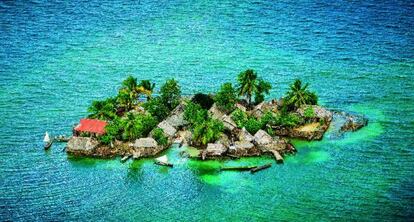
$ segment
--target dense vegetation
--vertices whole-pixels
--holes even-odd
[[[185,101],[184,118],[188,123],[188,128],[192,131],[194,144],[204,146],[219,139],[225,131],[222,121],[214,119],[208,110],[215,104],[220,111],[230,116],[239,128],[244,128],[253,135],[259,130],[263,129],[272,134],[274,127],[282,127],[291,128],[310,120],[316,115],[311,107],[305,109],[303,118],[293,111],[304,105],[316,105],[318,99],[315,93],[308,90],[308,84],[302,85],[301,80],[295,80],[291,85],[282,102],[277,104],[277,109],[271,109],[260,115],[255,115],[255,105],[259,104],[264,101],[265,95],[270,94],[271,84],[260,78],[254,70],[248,69],[238,75],[236,88],[229,82],[223,83],[215,95],[199,93],[195,94],[190,101]],[[157,124],[165,119],[181,101],[181,89],[177,81],[173,79],[167,80],[160,88],[158,96],[152,96],[156,85],[148,80],[141,80],[139,84],[136,78],[129,76],[122,83],[117,95],[100,101],[93,101],[88,109],[89,117],[107,121],[106,134],[98,139],[102,142],[108,144],[115,140],[129,141],[148,136],[150,132],[152,137],[161,145],[166,145],[168,140],[161,128],[156,128]],[[242,104],[246,105],[243,110],[238,108]]]
[[[132,141],[138,138],[147,136],[158,123],[167,117],[171,110],[175,108],[179,103],[181,95],[181,91],[177,81],[173,79],[167,80],[165,84],[161,87],[160,96],[151,97],[156,85],[147,80],[142,80],[139,85],[136,77],[128,76],[122,83],[117,96],[100,101],[93,101],[91,105],[88,109],[89,114],[88,118],[93,118],[108,121],[109,123],[106,128],[106,134],[99,138],[103,143],[108,144],[115,139],[123,141]],[[159,130],[154,132],[157,138],[161,144],[166,143],[164,139],[160,135]],[[146,97],[146,101],[141,100],[142,97]]]

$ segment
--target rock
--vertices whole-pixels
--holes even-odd
[[[93,154],[95,150],[99,145],[99,141],[97,139],[89,137],[73,137],[68,141],[67,145],[66,150],[69,153],[76,155],[86,156],[93,155]]]
[[[180,128],[188,124],[188,123],[184,118],[184,108],[185,108],[184,104],[181,103],[171,112],[170,116],[165,119],[165,121],[169,123],[169,125],[170,125],[175,128]]]
[[[183,130],[185,131],[180,131],[177,133],[178,137],[180,137],[183,141],[183,145],[186,145],[191,144],[192,138],[192,132],[188,130]]]
[[[223,123],[225,128],[231,131],[233,131],[236,127],[237,129],[237,124],[233,121],[231,117],[227,115],[223,115],[221,119]]]
[[[258,145],[264,145],[272,143],[273,139],[272,138],[268,133],[263,130],[259,130],[259,132],[258,130],[254,136],[254,139]]]
[[[221,120],[222,116],[223,118],[224,113],[219,109],[215,103],[214,103],[212,107],[209,109],[209,113],[210,113],[212,118],[215,119]]]
[[[145,138],[143,138],[137,139],[133,145],[133,152],[132,150],[133,158],[135,159],[143,157],[149,157],[154,156],[162,151],[167,147],[159,146],[157,143],[153,138],[149,137]]]
[[[165,121],[169,123],[169,125],[170,125],[175,128],[179,128],[184,126],[188,124],[188,123],[184,118],[184,113],[179,113],[181,114],[175,114],[168,117]]]
[[[241,129],[238,135],[238,139],[241,141],[250,142],[254,140],[254,138],[243,126],[242,131]]]
[[[360,115],[355,115],[347,114],[345,123],[341,126],[340,130],[344,132],[345,131],[355,131],[367,125],[368,123],[368,121],[364,116]]]
[[[240,109],[241,111],[246,112],[247,110],[247,108],[243,105],[239,103],[236,103],[236,108]]]
[[[228,136],[226,134],[222,133],[219,140],[217,140],[217,143],[223,144],[225,147],[229,147],[230,145],[230,140]]]
[[[156,141],[152,138],[150,137],[146,137],[148,138],[143,138],[137,139],[133,145],[136,148],[156,148],[158,145]]]
[[[157,125],[157,126],[162,129],[163,129],[163,130],[166,135],[166,136],[170,137],[174,137],[174,136],[177,131],[174,127],[169,124],[171,123],[169,123],[165,120],[161,122]]]
[[[221,156],[227,151],[227,147],[220,143],[209,143],[208,142],[207,147],[203,152],[205,152],[206,156],[212,157],[216,157]]]
[[[245,141],[236,141],[234,145],[229,147],[228,152],[230,155],[239,157],[246,156],[257,156],[261,154],[261,151],[255,147],[253,143]]]
[[[261,118],[267,111],[271,110],[272,106],[272,105],[266,102],[263,102],[259,104],[254,107],[251,113],[254,117],[259,118]]]

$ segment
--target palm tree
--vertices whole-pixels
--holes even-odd
[[[136,127],[136,118],[134,114],[133,113],[129,113],[126,115],[126,119],[123,120],[123,130],[122,138],[125,140],[129,140],[129,141],[134,139],[137,138],[139,133]]]
[[[303,87],[301,80],[297,79],[296,79],[292,85],[290,85],[290,88],[285,99],[286,103],[290,110],[291,109],[296,109],[302,106],[303,105],[316,105],[318,100],[317,95],[313,92],[310,91],[306,88],[310,85],[307,82]]]
[[[139,86],[144,87],[142,88],[146,90],[151,94],[152,94],[154,89],[155,89],[155,83],[151,83],[150,80],[141,80],[141,81],[139,85]],[[147,98],[148,101],[151,97],[151,95],[148,95]]]
[[[247,71],[242,72],[238,75],[239,89],[238,87],[239,95],[240,96],[244,96],[246,97],[248,101],[248,105],[251,107],[252,103],[251,99],[254,94],[255,97],[255,103],[259,103],[263,101],[264,99],[264,95],[262,94],[269,94],[271,88],[271,84],[268,82],[258,77],[257,73],[254,70],[250,69],[245,70]]]
[[[199,144],[206,145],[211,142],[215,141],[220,138],[222,132],[223,132],[224,128],[223,123],[217,120],[215,120],[210,118],[206,120],[195,124],[194,129],[193,140],[199,143]]]
[[[239,95],[240,96],[244,96],[247,98],[249,106],[250,104],[251,106],[251,98],[253,94],[257,91],[257,73],[253,72],[255,71],[251,69],[248,69],[243,72],[242,72],[238,75],[239,89],[238,87]]]
[[[103,120],[112,120],[116,115],[116,110],[117,112],[116,106],[116,102],[115,98],[112,98],[112,97],[102,101],[93,101],[91,105],[88,109],[89,114],[88,117],[91,118]]]
[[[265,81],[261,79],[258,82],[257,87],[257,91],[255,95],[255,103],[258,104],[264,101],[264,95],[262,94],[269,94],[272,87],[270,83]]]
[[[137,84],[137,79],[132,76],[128,76],[122,83],[122,86],[119,91],[118,98],[120,102],[120,103],[126,110],[127,111],[133,108],[133,106],[137,104],[139,95],[144,94],[150,97],[151,93],[152,92],[146,89],[142,86]]]

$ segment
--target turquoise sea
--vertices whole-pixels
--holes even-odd
[[[149,1],[94,0],[89,1],[35,0],[0,1],[0,221],[114,221],[350,221],[408,221],[414,218],[414,5],[411,1],[310,1],[306,0],[290,1],[204,1],[173,0]],[[317,92],[323,106],[361,113],[369,117],[369,125],[361,130],[338,138],[327,136],[319,142],[295,141],[298,155],[288,157],[283,165],[274,165],[269,169],[258,173],[218,172],[221,165],[274,162],[271,158],[249,158],[234,162],[207,161],[201,162],[178,158],[179,148],[173,147],[167,153],[176,165],[171,169],[156,166],[148,159],[121,164],[119,160],[80,159],[69,157],[62,150],[65,144],[55,144],[50,151],[43,151],[42,137],[46,130],[54,134],[70,134],[72,125],[87,114],[86,110],[91,101],[115,94],[122,80],[130,73],[139,79],[150,79],[159,86],[168,78],[177,78],[184,94],[215,91],[224,81],[234,81],[237,73],[251,67],[274,86],[269,97],[281,97],[295,77],[311,83],[311,89]]]

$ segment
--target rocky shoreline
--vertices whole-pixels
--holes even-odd
[[[192,137],[192,133],[188,128],[188,123],[184,117],[184,112],[186,104],[184,99],[171,113],[167,118],[159,123],[157,127],[162,129],[169,141],[164,145],[159,145],[153,137],[151,132],[148,137],[136,139],[134,142],[124,142],[116,140],[108,145],[103,144],[93,137],[86,137],[74,136],[68,141],[66,150],[68,154],[76,156],[84,156],[102,158],[109,158],[119,156],[131,156],[135,159],[147,157],[154,157],[170,147],[174,142],[186,146],[195,147],[198,151],[195,155],[185,154],[184,155],[202,160],[222,158],[235,158],[265,155],[274,155],[276,160],[281,156],[289,154],[294,154],[296,150],[289,140],[295,138],[307,140],[321,140],[331,124],[334,115],[339,116],[344,119],[339,127],[341,132],[351,131],[355,131],[367,125],[368,121],[365,117],[358,115],[335,111],[331,111],[323,107],[315,105],[306,105],[297,109],[295,113],[301,117],[305,117],[305,109],[312,109],[315,115],[296,127],[288,127],[272,126],[273,136],[264,130],[260,129],[253,135],[248,132],[245,128],[238,128],[231,115],[223,112],[218,109],[215,104],[208,110],[209,114],[215,119],[220,121],[224,124],[225,131],[215,143],[209,143],[205,146],[201,146],[193,142]],[[274,102],[262,102],[249,111],[240,104],[237,104],[238,108],[252,115],[260,117],[267,111],[278,109],[278,104]]]

